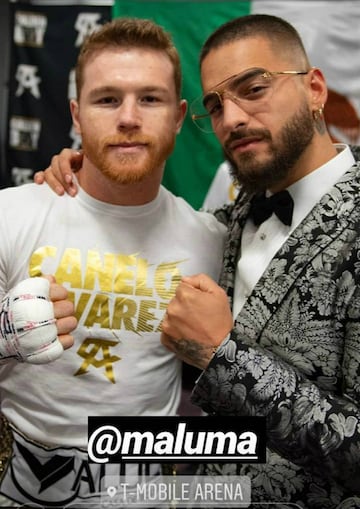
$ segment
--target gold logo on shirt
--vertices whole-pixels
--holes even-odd
[[[105,376],[113,383],[115,383],[115,379],[113,369],[113,363],[121,360],[121,357],[110,354],[110,348],[119,344],[115,341],[104,340],[95,338],[86,338],[76,353],[84,359],[84,360],[80,368],[75,374],[75,376],[81,375],[87,373],[90,364],[96,368],[101,368],[105,367]],[[96,358],[100,350],[102,353],[102,358]]]
[[[74,304],[76,317],[80,326],[119,331],[119,330],[132,332],[140,336],[144,333],[160,332],[162,319],[168,303],[173,296],[182,276],[179,266],[185,260],[152,264],[137,254],[105,253],[92,249],[85,252],[77,248],[67,248],[62,251],[54,246],[42,246],[32,254],[29,265],[29,276],[40,276],[45,273],[54,273],[57,283],[65,285],[69,292],[69,298]],[[110,348],[118,346],[118,341],[102,339],[87,338],[76,353],[84,359],[75,376],[87,373],[90,366],[98,369],[105,368],[105,376],[114,384],[113,364],[122,358],[110,354]]]

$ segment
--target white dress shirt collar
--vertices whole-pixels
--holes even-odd
[[[336,144],[338,153],[333,159],[287,188],[294,200],[293,220],[291,226],[286,226],[273,214],[257,228],[251,219],[247,220],[242,234],[241,245],[241,256],[238,261],[236,270],[233,307],[233,315],[235,319],[261,276],[276,253],[292,232],[302,221],[326,192],[340,179],[343,174],[355,164],[355,160],[349,146],[342,144]]]

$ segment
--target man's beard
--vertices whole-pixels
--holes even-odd
[[[84,152],[93,165],[105,176],[112,181],[124,185],[139,183],[149,176],[155,173],[159,168],[163,166],[166,160],[172,154],[175,144],[175,136],[168,135],[167,138],[163,137],[160,143],[152,138],[139,135],[125,136],[127,135],[119,135],[114,137],[110,137],[100,140],[95,143],[92,140],[87,143],[83,143]],[[116,154],[114,146],[127,142],[135,142],[143,144],[144,146],[140,153],[120,153]]]
[[[295,114],[284,126],[279,134],[279,139],[275,144],[272,138],[270,131],[266,130],[256,129],[244,131],[238,130],[233,132],[225,144],[224,151],[231,165],[230,173],[234,181],[240,185],[245,192],[252,193],[258,193],[269,189],[285,180],[291,173],[293,167],[313,139],[314,133],[314,125],[312,115],[306,104],[304,104],[298,113]],[[250,136],[256,136],[269,143],[268,154],[271,156],[269,160],[264,162],[257,162],[257,158],[256,153],[250,151],[238,154],[234,158],[230,155],[227,145],[237,139],[241,139]]]

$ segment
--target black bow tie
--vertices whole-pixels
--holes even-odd
[[[292,221],[292,217],[294,204],[293,200],[290,194],[286,189],[268,197],[263,194],[254,196],[251,202],[250,212],[249,213],[255,225],[258,226],[267,219],[274,213],[284,224],[290,226]]]

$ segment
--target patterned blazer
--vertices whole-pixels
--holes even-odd
[[[358,162],[328,192],[295,230],[273,258],[237,317],[229,340],[222,345],[200,378],[193,392],[192,401],[211,414],[238,417],[256,415],[267,416],[267,463],[258,465],[204,465],[199,472],[216,475],[233,474],[247,475],[251,478],[252,502],[261,502],[290,502],[307,509],[327,509],[360,507],[360,162]],[[236,264],[239,255],[241,234],[249,209],[249,196],[240,193],[235,205],[219,210],[219,218],[227,223],[229,231],[224,260],[221,284],[232,303]],[[360,150],[352,147],[355,157],[360,160]]]

